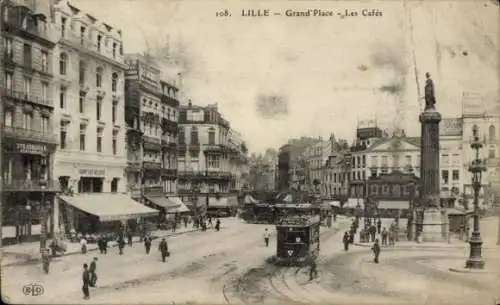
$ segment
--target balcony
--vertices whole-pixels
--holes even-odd
[[[49,192],[60,192],[61,190],[60,184],[58,180],[54,180],[44,181],[46,182],[43,186],[40,184],[40,180],[27,180],[24,179],[20,180],[9,180],[11,181],[2,180],[2,191],[5,192],[19,191],[30,192],[42,192],[40,191]]]
[[[161,176],[166,177],[177,177],[177,169],[173,168],[162,168],[161,171]]]
[[[129,160],[127,162],[127,166],[126,171],[131,172],[137,172],[141,171],[141,166],[142,162],[141,161]]]
[[[161,168],[161,162],[159,161],[143,161],[143,168],[149,170],[160,170]]]
[[[162,148],[163,148],[170,151],[175,151],[177,148],[177,143],[171,140],[166,139],[162,139],[161,142],[161,144]]]
[[[162,118],[162,123],[163,127],[166,131],[173,132],[177,132],[178,126],[178,122],[176,122],[166,118]]]
[[[111,64],[119,64],[123,69],[127,68],[124,62],[124,57],[115,53],[114,56],[112,50],[103,48],[98,49],[97,40],[95,43],[86,37],[82,37],[73,33],[65,33],[61,38],[61,43],[65,44],[78,49],[92,56],[97,56]]]
[[[2,96],[5,98],[9,98],[18,101],[26,102],[31,103],[37,105],[42,105],[48,107],[53,108],[53,102],[50,100],[44,99],[40,97],[33,94],[29,94],[11,89],[3,88],[0,89]]]
[[[55,40],[52,29],[48,23],[46,28],[43,22],[40,22],[38,26],[31,26],[23,27],[21,22],[4,22],[4,27],[6,32],[9,32],[16,36],[20,36],[45,45],[51,46],[55,46]]]
[[[49,144],[58,145],[58,136],[56,133],[27,129],[19,127],[7,126],[3,125],[2,127],[4,132],[4,138],[12,138],[30,141]]]
[[[145,185],[141,188],[143,188],[143,194],[147,196],[148,195],[154,196],[155,195],[159,196],[158,195],[162,196],[163,194],[163,187],[160,185],[151,185],[149,186]]]
[[[221,154],[225,152],[225,150],[223,146],[222,145],[212,144],[205,144],[204,146],[204,150],[205,152],[216,153],[221,153]]]
[[[187,145],[184,143],[179,144],[177,145],[178,151],[183,152],[185,152],[187,149]]]
[[[200,150],[200,144],[191,144],[188,146],[188,150],[191,152],[199,152]]]

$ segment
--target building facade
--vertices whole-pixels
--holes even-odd
[[[197,106],[190,102],[185,106],[181,105],[179,113],[178,154],[178,194],[184,197],[191,196],[199,196],[200,198],[213,197],[217,194],[223,195],[234,191],[235,184],[233,182],[235,178],[232,174],[232,158],[240,152],[229,142],[230,128],[229,122],[223,118],[218,109],[217,105]]]
[[[0,56],[1,99],[0,112],[2,116],[1,137],[2,154],[1,159],[2,205],[2,241],[7,243],[18,242],[40,234],[41,220],[47,218],[42,213],[49,211],[49,232],[54,231],[54,196],[60,189],[53,171],[54,155],[58,141],[54,121],[54,97],[51,91],[54,71],[51,65],[53,61],[55,42],[52,27],[46,14],[49,10],[48,6],[35,6],[34,2],[18,1],[2,1],[0,5],[1,11],[1,32],[3,51]]]
[[[56,98],[56,125],[59,132],[59,148],[56,154],[54,171],[64,190],[70,190],[74,193],[126,192],[126,180],[124,176],[126,165],[124,108],[124,74],[126,67],[123,56],[121,31],[103,22],[71,5],[66,1],[61,1],[54,5],[54,22],[57,29],[58,43],[55,49],[54,69],[56,73],[56,83],[53,94]]]

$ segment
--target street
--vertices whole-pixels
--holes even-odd
[[[40,265],[13,266],[3,269],[2,289],[10,302],[19,303],[54,303],[65,304],[86,303],[97,304],[122,302],[131,303],[194,303],[227,304],[309,304],[313,303],[348,304],[435,304],[491,304],[500,296],[496,293],[499,274],[476,275],[449,272],[448,266],[452,266],[456,260],[464,260],[464,243],[440,247],[424,245],[417,247],[400,244],[392,249],[382,248],[381,263],[373,264],[370,248],[352,246],[348,253],[343,251],[340,237],[351,220],[346,218],[340,218],[333,228],[321,228],[321,251],[318,263],[319,279],[309,281],[307,268],[280,268],[266,262],[276,251],[275,235],[271,236],[270,248],[265,248],[262,236],[265,227],[275,229],[265,225],[250,225],[235,219],[222,219],[222,231],[193,232],[168,238],[169,248],[172,254],[163,264],[158,251],[158,240],[154,240],[150,256],[146,255],[142,244],[126,247],[124,256],[118,256],[118,250],[114,247],[106,256],[95,253],[59,258],[52,263],[50,275],[43,274]],[[97,271],[99,279],[96,288],[91,288],[91,300],[82,300],[81,283],[82,264],[91,260],[93,256],[98,256]],[[27,283],[38,283],[44,287],[44,295],[35,297],[23,295],[22,288]],[[498,254],[492,250],[484,250],[489,268],[498,267]]]

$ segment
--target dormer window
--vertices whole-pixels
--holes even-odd
[[[22,29],[26,30],[27,28],[28,23],[28,19],[25,15],[25,17],[23,17],[22,24]]]
[[[98,35],[97,38],[97,51],[100,52],[101,48],[102,39],[102,35]]]
[[[113,43],[112,50],[112,54],[113,58],[116,58],[117,44],[115,43]]]

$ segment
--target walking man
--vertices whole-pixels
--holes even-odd
[[[381,223],[382,225],[380,217],[377,222],[377,233],[380,234],[381,232]]]
[[[379,263],[379,257],[381,249],[380,247],[378,238],[374,240],[376,241],[375,242],[372,248],[372,250],[374,254],[374,263]]]
[[[127,234],[128,242],[128,246],[132,246],[132,243],[133,235],[131,231],[128,231]]]
[[[89,270],[90,276],[90,280],[89,285],[94,288],[97,281],[96,268],[97,257],[94,257],[90,264]]]
[[[124,238],[123,238],[122,234],[120,234],[118,240],[119,255],[123,255],[123,251],[125,244]]]
[[[164,262],[166,261],[166,257],[169,255],[168,250],[168,245],[165,238],[163,238],[159,245],[159,250],[161,253],[163,263]]]
[[[87,250],[87,241],[83,235],[80,240],[81,249],[81,253],[84,254],[86,254]]]
[[[309,276],[311,278],[309,279],[310,281],[312,280],[318,276],[317,270],[317,266],[315,260],[311,260]]]
[[[343,237],[344,250],[347,251],[349,250],[350,237],[348,232],[346,231]]]
[[[216,222],[215,227],[216,231],[220,231],[220,219],[217,219]]]
[[[387,245],[388,235],[388,233],[385,227],[384,227],[381,233],[382,239],[382,245]]]
[[[145,236],[144,241],[144,242],[146,254],[149,254],[150,252],[151,247],[151,243],[152,241],[150,236],[149,235]]]
[[[89,293],[90,275],[88,270],[88,266],[85,262],[85,264],[83,264],[84,272],[83,270],[82,278],[83,282],[82,291],[84,295],[84,299],[89,299],[90,297]]]
[[[270,235],[267,228],[265,228],[264,236],[265,246],[268,247],[269,245],[269,241]]]

